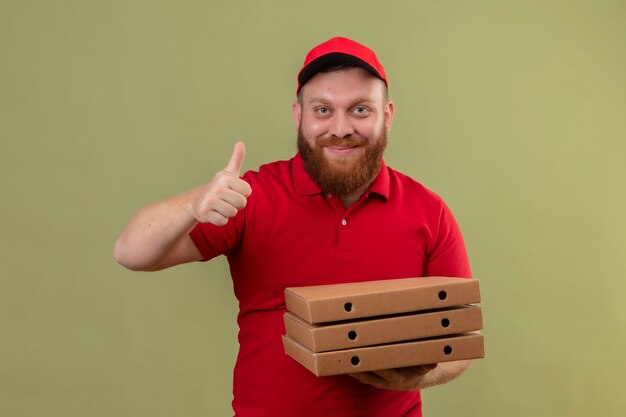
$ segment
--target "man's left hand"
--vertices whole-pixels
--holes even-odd
[[[415,390],[423,388],[422,383],[426,374],[436,368],[438,364],[432,364],[428,365],[423,365],[408,367],[351,374],[349,375],[362,382],[382,389],[395,390]]]

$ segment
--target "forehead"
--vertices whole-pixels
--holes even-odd
[[[342,101],[351,102],[355,100],[382,102],[384,97],[385,85],[383,81],[361,68],[350,68],[326,73],[320,72],[316,74],[303,86],[301,91],[303,105],[318,100],[341,103]]]

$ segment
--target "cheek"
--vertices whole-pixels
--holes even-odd
[[[383,118],[378,118],[375,120],[365,120],[361,123],[356,126],[356,129],[358,133],[369,138],[377,137],[382,133],[385,128]]]
[[[324,134],[327,130],[323,121],[318,120],[314,118],[308,117],[303,117],[301,123],[301,129],[306,137],[316,137]]]

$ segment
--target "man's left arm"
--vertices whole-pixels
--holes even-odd
[[[459,226],[447,205],[442,201],[438,219],[433,225],[434,235],[436,239],[431,252],[427,254],[427,259],[424,272],[426,276],[443,276],[468,278],[472,276],[465,244]],[[415,390],[446,383],[460,376],[471,364],[472,360],[463,360],[429,365],[425,365],[361,373],[350,375],[360,381],[380,388],[394,390]]]
[[[458,377],[468,368],[472,361],[470,360],[464,360],[460,361],[446,362],[430,365],[423,365],[410,367],[351,374],[351,376],[362,382],[382,389],[395,390],[418,390],[446,383]]]

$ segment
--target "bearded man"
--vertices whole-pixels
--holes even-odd
[[[284,354],[281,337],[285,332],[282,316],[285,311],[284,289],[288,287],[424,276],[471,277],[470,269],[462,236],[450,210],[436,194],[385,164],[383,154],[394,115],[394,104],[388,97],[388,83],[384,69],[371,49],[347,38],[337,37],[318,45],[308,53],[298,77],[297,100],[292,106],[292,116],[298,132],[298,153],[290,160],[270,163],[239,177],[246,151],[242,142],[236,144],[230,161],[208,184],[141,209],[130,221],[115,245],[115,259],[131,270],[155,271],[188,262],[209,260],[220,255],[227,256],[240,309],[238,317],[240,347],[234,372],[233,407],[236,417],[292,417],[296,416],[393,417],[422,415],[420,389],[450,381],[462,373],[470,363],[462,361],[349,375],[318,377]]]

